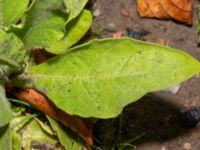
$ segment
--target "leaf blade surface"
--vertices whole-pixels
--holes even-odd
[[[176,50],[171,48],[150,43],[147,43],[127,38],[123,38],[121,39],[115,39],[95,40],[87,44],[71,49],[71,52],[61,56],[58,56],[43,63],[37,66],[31,66],[28,70],[28,74],[34,83],[34,87],[48,96],[54,103],[57,107],[72,115],[78,115],[84,117],[109,118],[117,116],[125,106],[135,101],[145,94],[149,92],[160,90],[174,85],[187,79],[200,71],[200,63],[184,52]]]

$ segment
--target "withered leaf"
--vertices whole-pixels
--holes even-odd
[[[184,23],[188,25],[192,25],[193,15],[192,10],[193,1],[191,0],[137,0],[137,8],[138,12],[141,17],[146,17],[162,19],[168,19],[170,18],[180,22]]]
[[[51,117],[60,122],[66,126],[70,128],[77,133],[85,140],[88,145],[92,145],[93,144],[92,135],[92,124],[86,119],[81,118],[77,116],[72,116],[67,114],[58,108],[42,94],[33,89],[20,89],[20,90],[16,92],[14,90],[13,92],[16,97],[20,99],[22,99],[30,103],[34,106],[39,110]]]

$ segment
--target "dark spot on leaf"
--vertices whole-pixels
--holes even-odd
[[[158,59],[157,61],[158,63],[162,63],[164,61],[162,59]]]

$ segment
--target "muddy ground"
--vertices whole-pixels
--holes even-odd
[[[122,115],[120,124],[120,119],[101,120],[96,124],[94,132],[95,134],[95,145],[110,150],[113,143],[115,146],[121,143],[122,146],[131,144],[130,147],[122,148],[120,149],[153,150],[200,150],[200,124],[193,128],[189,129],[184,128],[180,123],[180,112],[191,108],[195,106],[200,106],[200,78],[196,76],[191,79],[181,84],[180,90],[175,94],[168,92],[157,92],[148,94],[138,101],[126,107]],[[165,41],[166,44],[171,47],[184,50],[199,60],[200,60],[200,47],[198,47],[196,42],[197,40],[197,6],[199,2],[196,0],[194,6],[194,11],[193,26],[189,27],[170,20],[163,21],[154,19],[141,19],[138,15],[136,9],[136,0],[98,0],[93,1],[92,8],[95,16],[93,21],[92,30],[96,31],[98,38],[112,37],[113,34],[119,31],[123,32],[126,36],[126,28],[130,28],[135,30],[146,30],[152,32],[143,38],[147,41]],[[126,16],[122,12],[124,9],[129,11],[130,15]],[[130,148],[135,144],[136,148]]]

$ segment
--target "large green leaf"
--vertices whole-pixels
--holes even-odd
[[[91,11],[83,10],[81,14],[76,18],[69,23],[66,28],[67,32],[65,36],[59,41],[52,41],[51,45],[46,49],[48,51],[55,54],[59,54],[63,53],[67,51],[67,48],[71,47],[73,45],[81,39],[81,38],[88,30],[89,29],[92,22],[92,16],[90,12]]]
[[[12,118],[12,111],[11,111],[9,103],[5,95],[5,90],[1,84],[0,87],[0,127],[4,126],[9,123]]]
[[[3,27],[8,27],[13,24],[16,24],[18,22],[25,12],[28,6],[29,2],[29,0],[0,0],[0,26]]]
[[[65,149],[68,150],[86,150],[86,148],[83,143],[81,139],[77,134],[66,128],[59,123],[53,119],[52,119],[49,117],[47,117],[53,129],[56,133],[60,142]]]
[[[166,88],[183,81],[200,71],[200,63],[184,52],[167,47],[135,40],[128,38],[114,39],[95,40],[87,44],[71,49],[71,52],[67,53],[64,55],[53,58],[37,66],[31,66],[28,68],[26,73],[31,79],[35,88],[44,93],[54,102],[57,107],[72,115],[78,115],[84,117],[108,118],[117,116],[127,104],[137,100],[146,93]]]
[[[67,23],[70,22],[70,21],[78,16],[88,1],[89,0],[64,0],[64,3],[67,8],[67,13],[68,11],[69,15],[67,19]]]

